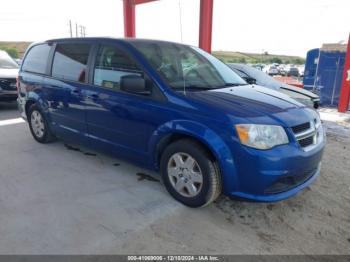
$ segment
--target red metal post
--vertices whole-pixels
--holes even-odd
[[[135,32],[135,6],[137,5],[155,1],[158,1],[156,0],[123,0],[124,12],[124,36],[127,37],[135,37],[136,33]]]
[[[199,47],[206,51],[210,53],[211,52],[212,36],[212,28],[213,6],[213,0],[201,0],[200,5],[200,11],[199,32]]]
[[[156,1],[158,0],[133,0],[134,5],[137,5],[146,3]]]
[[[123,1],[124,17],[124,36],[127,37],[135,37],[135,6],[132,0],[125,0]]]
[[[341,89],[339,98],[338,111],[341,112],[345,112],[347,111],[349,107],[350,95],[350,35],[349,33],[349,37],[347,49],[345,60],[344,69],[343,73]]]

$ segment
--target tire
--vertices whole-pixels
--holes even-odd
[[[47,122],[41,110],[35,105],[33,105],[29,108],[28,113],[28,121],[31,133],[35,140],[40,143],[48,143],[53,142],[55,138],[51,131]]]
[[[167,190],[173,198],[185,205],[191,207],[202,207],[208,205],[216,199],[221,193],[221,178],[218,166],[207,150],[198,143],[190,139],[182,139],[171,144],[165,149],[161,157],[160,168],[163,182]]]

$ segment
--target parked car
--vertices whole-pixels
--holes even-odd
[[[244,64],[228,64],[231,69],[238,74],[250,84],[256,84],[278,91],[287,95],[305,105],[317,109],[319,106],[320,100],[319,96],[315,94],[310,91],[297,87],[286,84],[275,79],[256,69]]]
[[[264,66],[265,65],[260,64],[257,64],[253,65],[253,67],[261,71],[263,70]]]
[[[317,112],[304,106],[295,100],[279,92],[255,85],[249,85],[226,65],[201,49],[185,45],[151,40],[95,38],[71,38],[54,40],[33,44],[28,49],[21,67],[18,80],[19,94],[18,103],[22,117],[28,120],[30,130],[35,140],[41,143],[47,143],[57,138],[76,144],[81,144],[110,153],[140,166],[160,172],[165,187],[174,198],[184,204],[193,207],[204,206],[215,200],[222,192],[227,195],[241,197],[258,201],[276,201],[291,197],[314,181],[320,172],[322,155],[325,144],[324,132]]]
[[[286,70],[286,66],[284,65],[280,65],[278,69],[279,70],[279,74],[282,76],[286,76],[287,74]]]
[[[299,71],[297,67],[290,67],[288,71],[287,72],[287,76],[291,76],[298,77],[300,76]]]
[[[302,77],[304,77],[305,67],[306,66],[302,65],[298,67],[299,76]]]
[[[0,102],[7,101],[5,102],[14,101],[17,99],[16,78],[18,74],[18,66],[16,62],[7,54],[7,52],[0,50]]]
[[[270,66],[269,66],[264,69],[266,74],[271,75],[269,76],[279,75],[280,73],[277,67],[272,65]]]

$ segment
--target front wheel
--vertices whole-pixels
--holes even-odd
[[[41,111],[36,105],[32,105],[29,109],[28,114],[28,121],[31,133],[35,140],[41,143],[48,143],[54,140],[54,137],[49,128],[48,124]]]
[[[161,173],[164,184],[169,193],[177,200],[185,205],[192,207],[199,207],[208,205],[216,199],[221,194],[221,180],[219,170],[215,161],[213,158],[204,147],[194,141],[188,139],[184,139],[175,142],[169,145],[162,154],[161,161]]]

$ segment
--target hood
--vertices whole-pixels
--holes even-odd
[[[0,78],[16,78],[18,75],[19,70],[17,69],[8,69],[0,68]]]
[[[282,89],[298,94],[296,95],[301,95],[306,96],[311,99],[314,100],[319,100],[319,96],[315,94],[310,91],[306,90],[302,88],[296,87],[289,85],[285,85],[281,86],[281,90]]]
[[[231,87],[200,92],[188,92],[187,96],[193,99],[220,110],[231,115],[235,118],[248,119],[258,121],[262,120],[263,122],[268,123],[276,122],[290,126],[309,121],[308,114],[301,113],[305,107],[304,105],[284,94],[280,92],[256,85],[247,85],[243,86]],[[265,116],[269,116],[272,121],[267,120]]]

